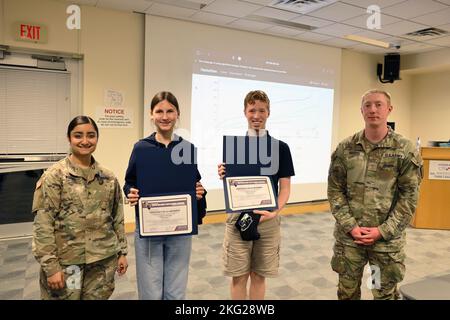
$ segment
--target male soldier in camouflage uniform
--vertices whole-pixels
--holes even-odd
[[[120,275],[126,272],[126,259],[119,259],[127,254],[127,244],[124,228],[124,220],[121,188],[113,173],[102,167],[92,158],[92,164],[89,168],[85,169],[73,165],[67,156],[47,170],[36,185],[32,211],[36,214],[33,226],[33,237],[32,250],[35,257],[41,266],[40,283],[42,299],[108,299],[114,290],[114,277],[116,269]],[[61,284],[57,286],[50,286],[47,279],[57,273],[61,273]]]
[[[365,129],[342,141],[332,155],[328,181],[328,197],[333,215],[336,220],[334,235],[336,241],[334,247],[334,255],[331,262],[332,269],[339,274],[338,299],[360,299],[361,295],[360,287],[365,265],[368,261],[374,273],[375,285],[372,292],[375,299],[398,299],[397,283],[403,280],[405,269],[404,260],[405,230],[415,211],[421,179],[422,159],[412,143],[387,126],[387,118],[392,109],[390,95],[385,91],[371,90],[363,95],[361,109],[365,124]]]

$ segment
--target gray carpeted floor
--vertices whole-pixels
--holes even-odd
[[[336,299],[337,276],[330,268],[330,261],[332,254],[333,238],[332,233],[334,221],[330,213],[309,213],[309,214],[282,216],[282,240],[280,273],[279,277],[267,280],[266,299]],[[224,224],[208,224],[199,227],[199,235],[194,237],[187,294],[187,298],[195,300],[212,299],[229,300],[229,278],[222,275],[221,253],[224,230]],[[40,269],[31,252],[31,239],[20,239],[16,240],[0,241],[0,299],[39,299],[38,273]],[[450,231],[407,228],[408,243],[406,249],[407,256],[406,265],[407,269],[406,276],[402,284],[410,283],[423,278],[441,275],[450,273]],[[137,299],[133,235],[128,235],[130,252],[128,257],[130,268],[125,276],[117,278],[115,291],[111,299]],[[372,299],[371,294],[363,280],[363,299]]]

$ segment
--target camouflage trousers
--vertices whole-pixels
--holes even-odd
[[[335,243],[334,250],[334,254],[331,263],[332,269],[339,274],[338,293],[337,291],[338,299],[343,300],[356,300],[361,298],[361,284],[365,265],[369,263],[371,270],[367,273],[372,275],[368,280],[374,299],[397,299],[400,297],[397,289],[397,284],[403,280],[405,272],[405,267],[404,263],[405,257],[403,250],[395,252],[377,252],[363,246],[357,247],[347,246],[340,243]]]
[[[110,297],[114,290],[115,286],[114,278],[117,267],[117,255],[112,255],[114,256],[89,264],[65,266],[64,272],[65,284],[65,288],[58,290],[53,290],[48,287],[46,275],[41,268],[40,277],[40,285],[41,299],[46,300],[106,300]]]

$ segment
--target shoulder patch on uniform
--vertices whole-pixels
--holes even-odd
[[[411,158],[411,162],[413,162],[417,167],[421,167],[423,165],[423,161],[419,155],[415,152]]]

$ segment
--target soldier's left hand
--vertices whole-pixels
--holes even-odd
[[[122,255],[118,258],[118,262],[117,273],[120,275],[124,275],[126,273],[128,266],[128,265],[127,261],[126,256]]]
[[[382,238],[382,236],[378,228],[379,227],[360,227],[361,233],[361,237],[357,240],[354,241],[355,243],[363,245],[372,245],[377,241]]]

